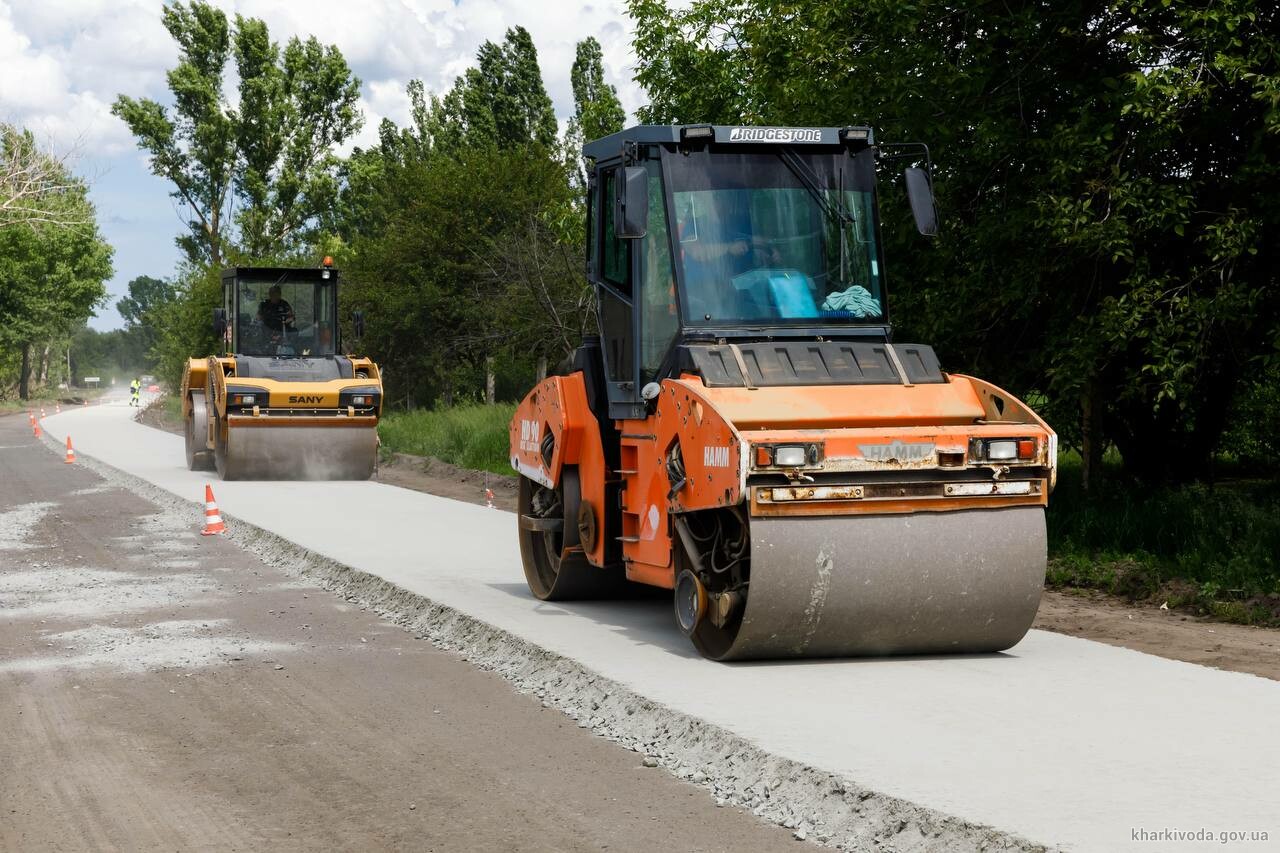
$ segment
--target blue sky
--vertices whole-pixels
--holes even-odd
[[[102,231],[116,250],[109,300],[90,324],[99,329],[116,328],[121,321],[113,306],[134,276],[170,276],[179,258],[173,239],[183,228],[164,180],[153,177],[123,123],[110,115],[110,105],[118,93],[166,101],[165,72],[176,62],[177,50],[160,23],[161,0],[0,0],[0,120],[30,128],[47,147],[70,157],[77,172],[89,180]],[[407,118],[406,82],[418,77],[430,92],[443,92],[468,65],[481,41],[500,40],[507,27],[521,25],[529,29],[538,47],[544,78],[562,124],[572,108],[569,74],[577,41],[594,34],[604,48],[607,79],[616,86],[629,115],[643,102],[643,95],[631,81],[630,23],[622,2],[533,2],[518,0],[214,0],[232,16],[236,13],[265,19],[276,41],[313,34],[339,46],[362,82],[361,105],[367,123],[354,144],[370,144],[383,116],[402,124]]]

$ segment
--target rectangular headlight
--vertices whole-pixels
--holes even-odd
[[[986,456],[988,460],[997,461],[1004,461],[1017,459],[1018,453],[1018,444],[1017,440],[992,440],[987,442],[986,447]]]
[[[807,463],[807,450],[805,446],[779,446],[774,449],[774,462],[776,466],[789,468],[802,467]]]

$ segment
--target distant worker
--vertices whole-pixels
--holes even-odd
[[[280,285],[272,285],[268,292],[268,299],[260,302],[257,318],[266,328],[277,332],[294,331],[293,325],[295,318],[292,307],[288,301],[282,298]]]
[[[140,406],[140,397],[141,383],[138,378],[134,378],[130,384],[130,394],[131,392],[130,406]]]

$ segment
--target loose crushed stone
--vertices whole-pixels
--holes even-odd
[[[0,550],[26,550],[31,548],[29,540],[33,530],[51,510],[57,507],[58,503],[48,502],[33,502],[18,506],[8,511],[0,512]]]
[[[179,667],[190,668],[207,666],[238,656],[267,654],[289,649],[285,644],[254,641],[214,633],[230,626],[230,620],[176,620],[153,623],[137,627],[106,626],[102,625],[49,635],[45,640],[61,654],[17,659],[0,663],[0,671],[38,672],[54,669],[81,669],[97,667],[110,667],[121,672],[137,672]]]
[[[0,619],[94,617],[145,610],[176,603],[193,604],[204,600],[198,596],[210,592],[217,584],[209,577],[191,574],[173,575],[143,575],[111,570],[37,563],[25,571],[0,573]]]

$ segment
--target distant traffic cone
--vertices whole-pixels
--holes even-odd
[[[494,501],[495,495],[491,488],[485,488],[486,506],[489,508],[496,508]]]
[[[40,426],[38,421],[33,424],[33,432],[36,439],[40,438],[42,433]]]
[[[40,412],[40,418],[42,419],[46,417],[46,412],[43,406],[42,405]]]
[[[206,483],[205,492],[205,525],[201,535],[213,535],[225,532],[226,527],[221,517],[214,498],[211,486]]]
[[[55,403],[55,414],[60,414],[60,404]]]
[[[29,410],[28,414],[29,416],[29,425],[34,427],[36,423],[36,418],[34,412]]]
[[[71,464],[75,462],[75,456],[70,436],[68,434],[66,441],[66,453],[65,460],[66,464]]]

